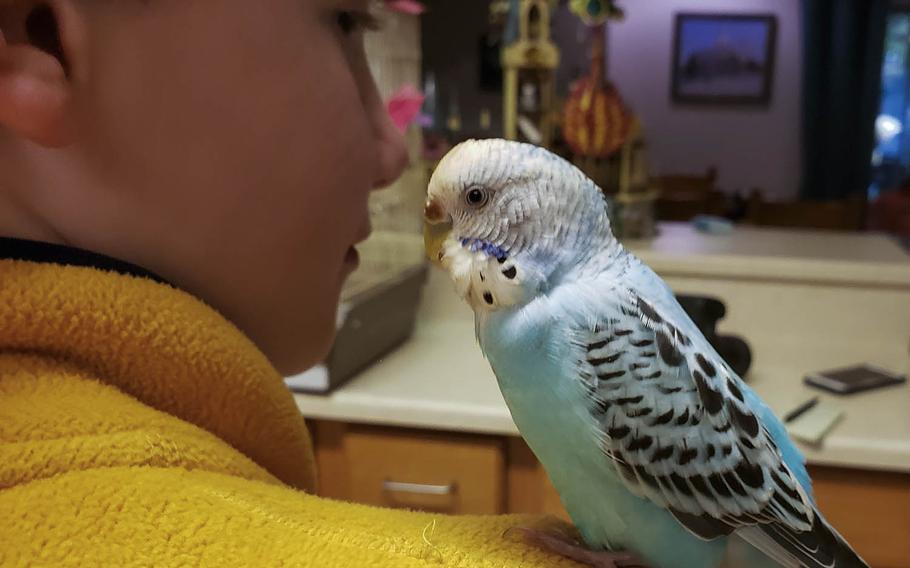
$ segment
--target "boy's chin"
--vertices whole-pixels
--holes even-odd
[[[273,366],[285,377],[295,375],[325,361],[332,348],[337,332],[343,325],[347,315],[344,304],[339,305],[338,298],[333,298],[323,303],[324,309],[313,309],[307,313],[308,317],[301,321],[292,317],[283,322],[283,333],[273,323],[269,327],[268,332],[271,339],[263,349]]]
[[[286,346],[278,353],[273,352],[268,354],[270,360],[275,368],[285,377],[295,375],[305,371],[325,361],[333,345],[336,330],[328,326],[321,334],[315,330],[310,330],[305,335],[304,341]]]

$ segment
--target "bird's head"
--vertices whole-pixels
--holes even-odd
[[[450,273],[458,291],[475,310],[494,310],[521,305],[552,288],[564,278],[570,278],[615,243],[609,225],[606,202],[600,189],[572,164],[544,149],[527,144],[496,139],[467,141],[455,147],[441,160],[430,181],[425,211],[427,255]]]

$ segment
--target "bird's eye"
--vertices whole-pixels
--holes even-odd
[[[482,207],[487,201],[488,197],[487,192],[485,189],[478,187],[472,187],[467,190],[465,197],[467,204],[473,207]]]

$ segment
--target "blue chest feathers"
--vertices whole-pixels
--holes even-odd
[[[713,566],[718,563],[725,549],[724,541],[705,542],[691,535],[665,510],[628,491],[600,446],[598,427],[590,412],[590,402],[576,375],[577,354],[573,351],[567,328],[553,318],[547,326],[536,323],[520,312],[497,312],[486,316],[478,325],[478,338],[495,374],[514,421],[529,446],[541,462],[561,497],[564,506],[590,547],[636,550],[655,568],[669,567],[680,568]]]

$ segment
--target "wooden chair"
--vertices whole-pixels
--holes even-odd
[[[656,209],[658,219],[670,221],[688,221],[693,217],[699,214],[724,215],[726,211],[727,200],[725,194],[716,188],[717,170],[713,167],[709,167],[704,176],[698,175],[668,175],[655,178],[654,183],[661,195],[657,200]]]
[[[746,218],[749,223],[756,225],[780,227],[807,228],[847,231],[863,230],[866,210],[865,200],[860,197],[830,201],[809,201],[777,202],[765,201],[760,190],[753,190],[750,195]]]

